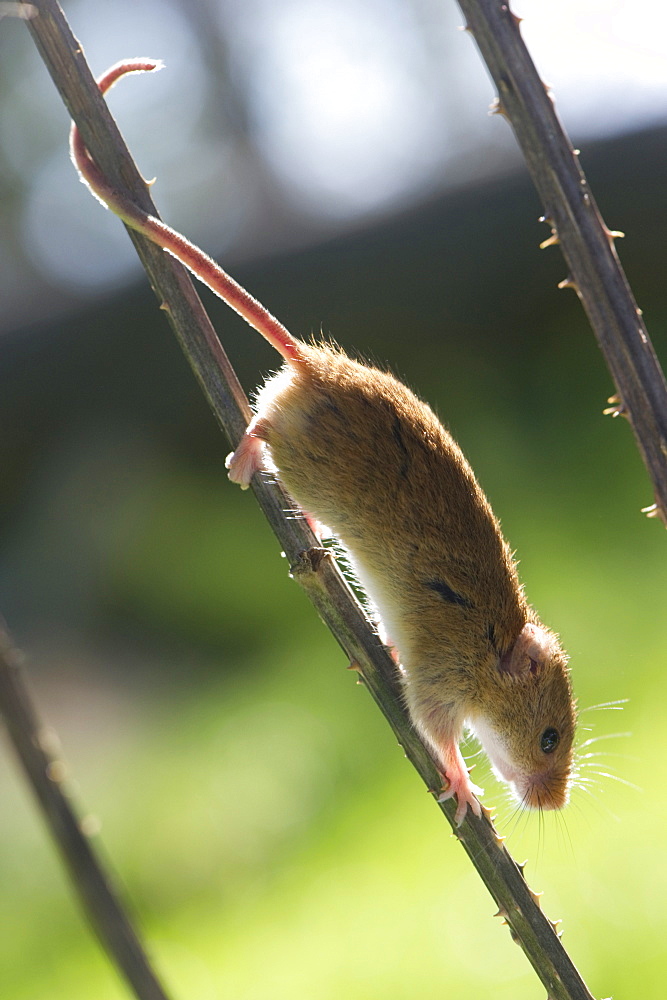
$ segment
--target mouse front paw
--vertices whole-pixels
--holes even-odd
[[[457,753],[458,760],[450,762],[444,775],[446,785],[436,800],[442,802],[456,796],[457,804],[455,819],[457,827],[461,825],[466,816],[468,804],[476,816],[481,817],[481,805],[476,796],[483,794],[483,790],[478,786],[472,783],[460,753]]]

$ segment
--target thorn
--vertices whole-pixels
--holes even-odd
[[[500,906],[498,910],[493,916],[494,918],[501,917],[506,922],[508,915],[507,911]]]
[[[621,401],[619,394],[614,394],[607,399],[607,402],[611,405],[603,410],[603,415],[610,415],[614,418],[619,416],[623,416],[629,419],[629,415],[625,406]]]
[[[578,286],[575,280],[570,276],[567,277],[557,284],[557,288],[560,290],[570,288],[578,292]]]
[[[157,179],[157,177],[156,176],[151,179],[150,180],[142,178],[144,182],[149,189],[156,183]]]
[[[56,784],[61,784],[66,780],[67,774],[67,768],[63,760],[54,760],[49,763],[46,769],[46,774],[49,780]]]
[[[356,660],[352,660],[349,664],[346,669],[348,670],[355,671],[361,674],[361,668],[359,664]]]
[[[517,29],[519,29],[522,22],[523,18],[517,15],[510,11],[511,16],[514,24]]]
[[[621,231],[614,231],[610,230],[604,225],[604,231],[606,235],[610,240],[614,240],[618,238],[625,238],[625,233]]]
[[[554,222],[553,218],[545,214],[541,216],[538,220],[541,223],[547,224],[553,228],[554,226]]]
[[[489,115],[499,115],[503,116],[507,118],[508,116],[506,111],[501,102],[499,97],[496,97],[491,104],[489,108]]]
[[[660,518],[667,527],[667,518],[657,502],[646,507],[641,509],[641,513],[643,513],[649,518]]]
[[[552,235],[546,240],[541,243],[539,247],[540,249],[544,249],[550,246],[559,244],[559,238],[555,230],[552,230]]]
[[[100,833],[102,826],[99,818],[91,814],[88,814],[81,819],[79,823],[80,832],[86,837],[92,837]]]
[[[560,932],[558,930],[558,925],[562,923],[562,919],[558,919],[552,922],[548,917],[547,920],[552,930],[559,938],[562,934],[562,928]]]
[[[43,726],[39,731],[36,739],[37,745],[48,757],[58,757],[62,752],[62,745],[56,732],[49,727]],[[14,661],[19,664],[24,660],[23,653],[20,658],[16,655]]]
[[[542,909],[541,902],[541,897],[545,894],[542,892],[535,892],[529,888],[529,893],[535,904],[540,910]]]
[[[521,875],[521,876],[525,878],[524,871],[526,866],[528,862],[527,863],[527,860],[522,863],[517,863],[517,868],[518,868]]]
[[[467,24],[461,25],[459,26],[458,30],[472,34],[473,30],[470,26],[470,25],[466,23]]]

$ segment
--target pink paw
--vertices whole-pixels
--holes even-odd
[[[448,786],[438,797],[438,802],[442,802],[456,796],[457,802],[457,807],[455,815],[455,823],[459,827],[465,818],[468,805],[476,816],[481,817],[481,805],[476,796],[482,794],[482,789],[471,782],[467,774],[465,780],[455,782],[447,778]]]
[[[261,435],[263,430],[260,421],[253,421],[247,429],[236,450],[228,456],[225,463],[230,480],[240,485],[242,489],[247,489],[254,474],[264,468],[263,460],[265,443]]]
[[[447,785],[438,797],[439,802],[445,801],[455,796],[457,800],[457,807],[455,815],[456,826],[460,826],[465,818],[468,805],[476,816],[481,817],[481,805],[476,796],[483,794],[483,790],[471,782],[465,763],[457,746],[455,754],[448,754],[446,772],[444,776]]]

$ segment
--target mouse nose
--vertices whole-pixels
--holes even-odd
[[[569,802],[569,782],[567,776],[559,777],[550,776],[529,782],[528,786],[521,797],[524,804],[530,809],[545,810],[554,810],[563,808]]]

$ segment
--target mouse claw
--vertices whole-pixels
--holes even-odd
[[[457,808],[455,814],[455,823],[457,827],[461,826],[466,816],[468,804],[476,816],[481,818],[482,807],[476,796],[483,794],[483,789],[471,782],[467,773],[463,771],[455,776],[445,776],[447,781],[447,787],[442,790],[437,799],[438,802],[444,802],[456,796]]]

